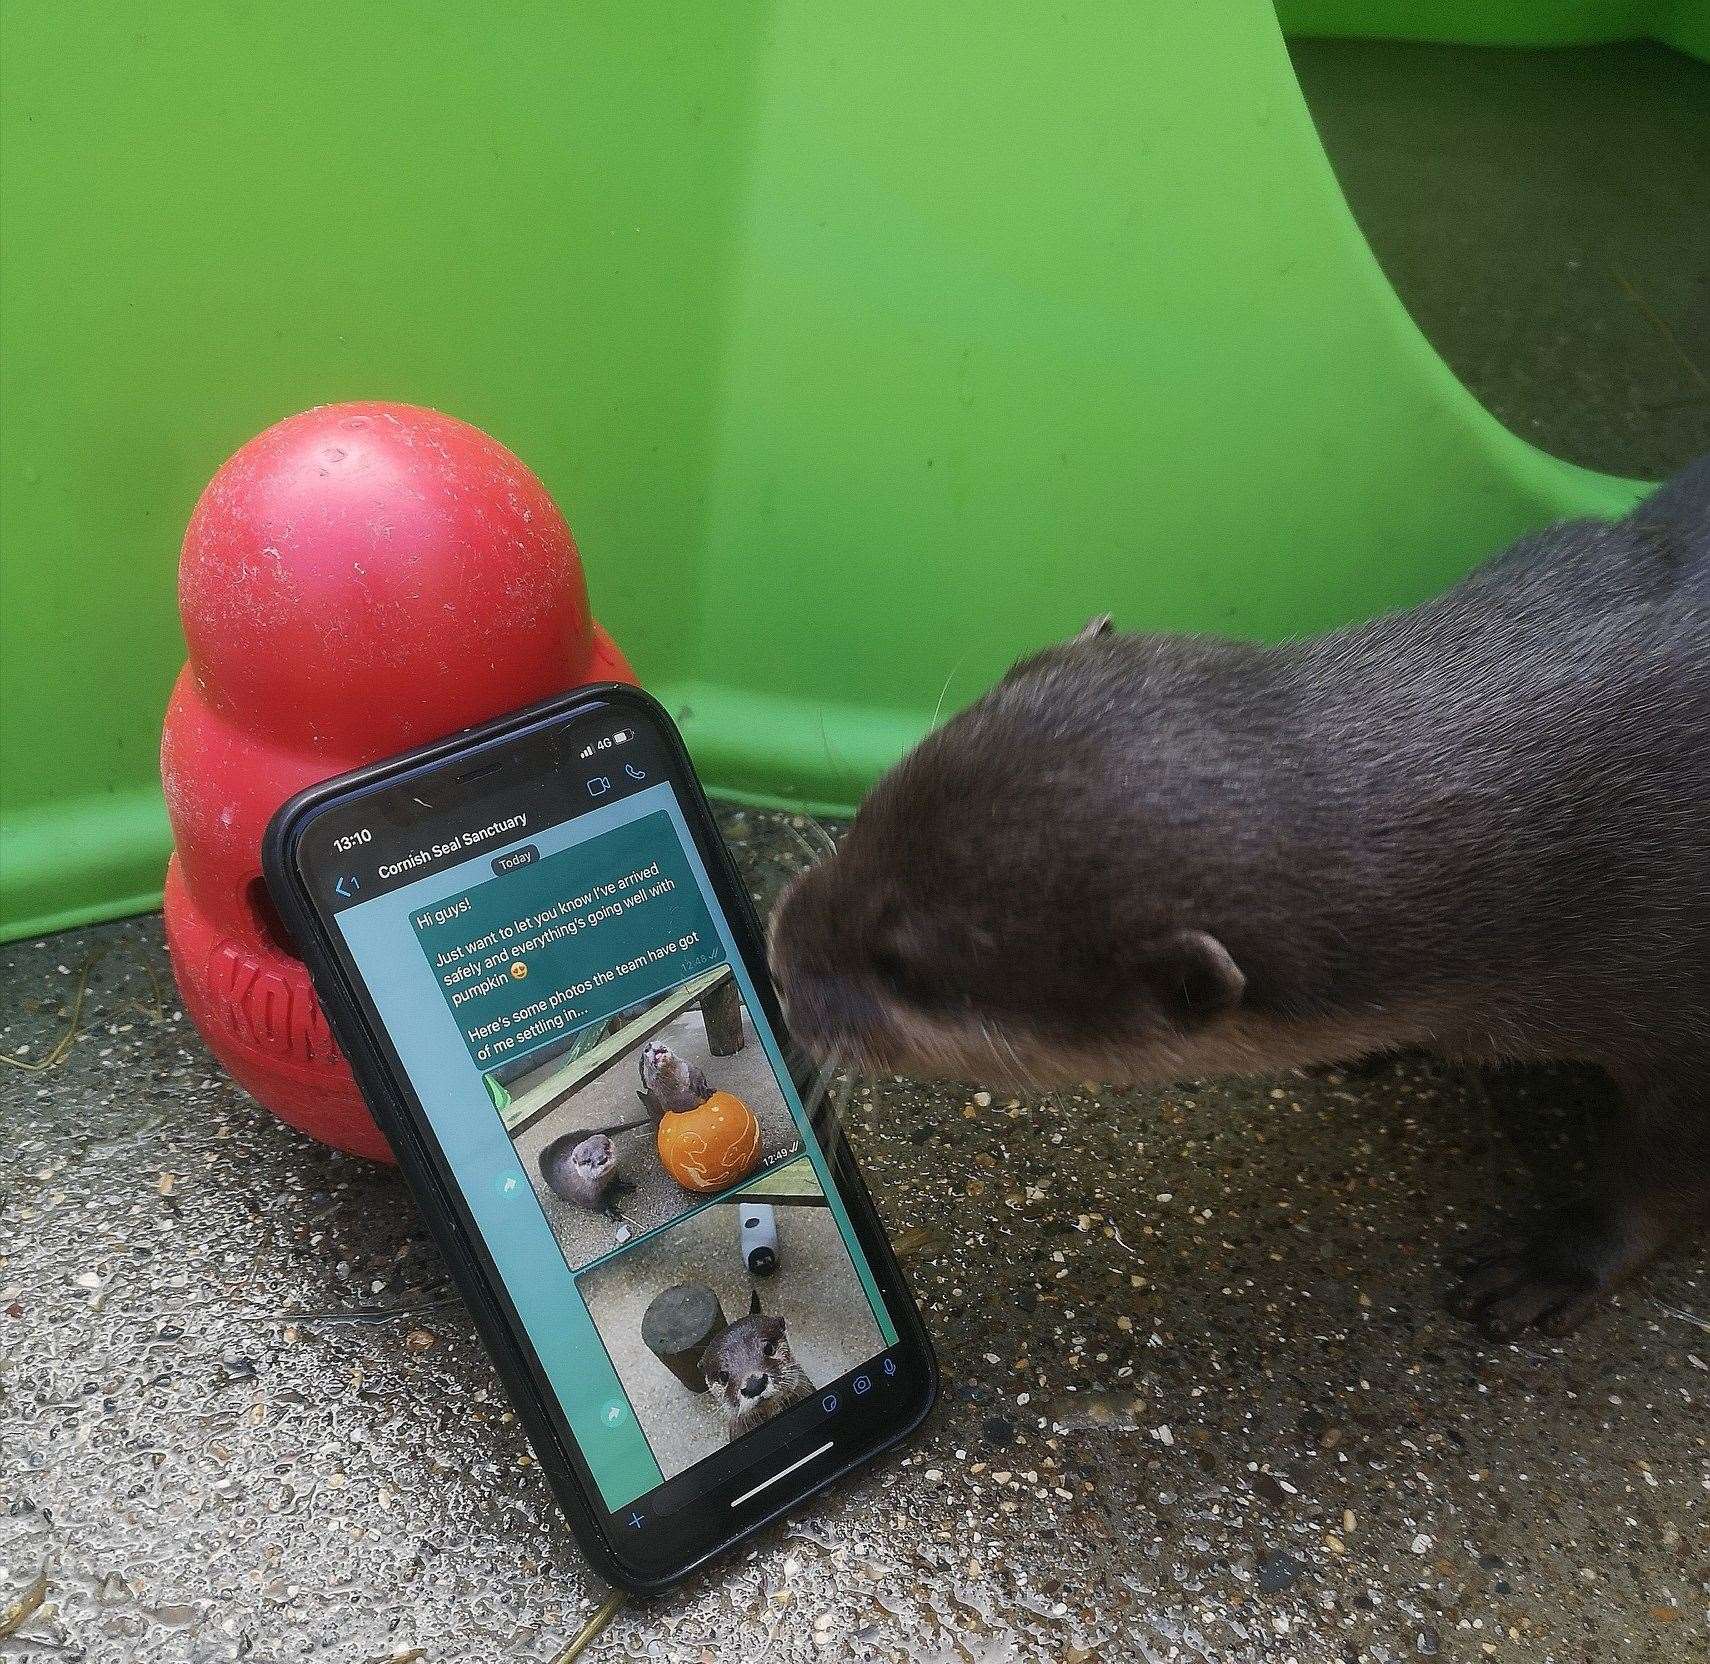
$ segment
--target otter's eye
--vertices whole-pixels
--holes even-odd
[[[879,949],[872,954],[871,962],[875,975],[893,992],[899,993],[904,990],[908,975],[907,968],[900,956],[890,949]]]
[[[766,1342],[763,1347],[764,1355],[768,1358],[772,1358],[776,1356],[777,1352],[777,1345],[773,1342]]]

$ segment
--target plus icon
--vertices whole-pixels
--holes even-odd
[[[633,1529],[639,1530],[645,1522],[645,1516],[633,1510],[626,1523]]]

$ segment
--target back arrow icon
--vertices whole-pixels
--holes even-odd
[[[347,880],[345,876],[340,876],[335,883],[335,891],[341,897],[348,899],[351,892],[345,888]],[[353,889],[356,887],[356,880],[352,877],[349,881]]]

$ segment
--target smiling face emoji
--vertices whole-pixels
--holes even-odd
[[[514,962],[509,969],[509,974],[513,980],[520,981],[526,978],[529,973],[526,964],[521,962]]]

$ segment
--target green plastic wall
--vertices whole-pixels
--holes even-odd
[[[71,1],[6,7],[0,44],[4,262],[0,490],[0,934],[21,935],[154,904],[168,843],[155,772],[159,720],[182,653],[173,600],[177,545],[197,492],[225,455],[274,419],[319,402],[373,396],[433,404],[490,430],[539,471],[577,528],[598,613],[681,721],[713,787],[759,800],[843,808],[933,717],[989,683],[1014,655],[1111,608],[1124,626],[1216,629],[1276,637],[1415,600],[1524,528],[1566,512],[1619,510],[1636,488],[1555,463],[1510,436],[1471,401],[1408,322],[1337,192],[1265,0],[1033,5],[574,3],[126,7]]]

